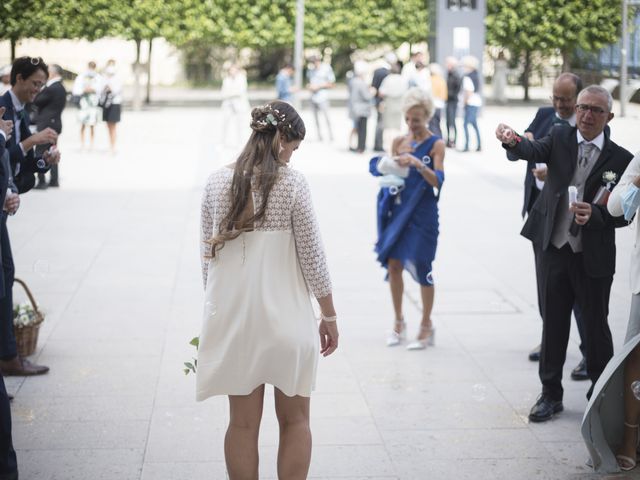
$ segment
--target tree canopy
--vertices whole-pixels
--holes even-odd
[[[249,47],[257,49],[290,46],[294,39],[296,0],[3,0],[0,4],[0,38],[18,40],[22,38],[86,38],[91,40],[107,36],[118,36],[134,40],[164,37],[178,45],[199,41],[221,46]],[[423,41],[427,38],[428,28],[427,8],[425,0],[306,0],[305,46],[360,47]]]
[[[487,30],[487,40],[489,44],[507,48],[516,53],[525,51],[545,54],[554,51],[562,52],[566,70],[571,56],[578,46],[585,51],[596,51],[606,45],[617,41],[621,18],[621,9],[619,0],[583,0],[579,2],[569,2],[562,0],[488,0],[486,24]]]

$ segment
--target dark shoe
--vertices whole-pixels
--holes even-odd
[[[49,371],[49,367],[35,364],[24,358],[17,356],[10,360],[0,360],[0,372],[5,376],[31,376],[44,374]]]
[[[49,182],[48,186],[51,187],[59,187],[59,182],[57,180],[53,180]]]
[[[579,364],[572,370],[571,375],[571,379],[576,381],[589,380],[589,377],[587,371],[586,359],[583,357]]]
[[[529,360],[533,362],[536,362],[540,360],[541,345],[539,345],[530,351],[530,352],[528,356]]]
[[[550,420],[554,414],[563,411],[563,406],[562,401],[557,401],[553,400],[544,394],[541,394],[536,403],[531,410],[528,417],[529,421],[538,423]]]
[[[40,180],[34,188],[34,189],[41,190],[45,190],[47,189],[49,185],[45,182],[47,181],[41,181]]]

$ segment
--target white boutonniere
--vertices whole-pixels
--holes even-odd
[[[602,175],[602,181],[603,185],[599,187],[599,188],[591,203],[598,205],[606,206],[610,192],[612,191],[618,179],[618,174],[612,171],[605,171]]]
[[[616,173],[612,171],[605,171],[602,176],[602,179],[604,183],[612,183],[616,182],[618,177]]]

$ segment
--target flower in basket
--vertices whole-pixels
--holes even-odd
[[[31,304],[27,302],[25,302],[14,306],[13,311],[13,322],[15,327],[18,328],[30,327],[39,323],[39,318]]]

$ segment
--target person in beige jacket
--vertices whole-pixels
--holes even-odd
[[[624,403],[625,407],[623,443],[618,450],[616,457],[621,470],[632,470],[636,465],[636,446],[638,442],[640,414],[640,402],[635,397],[631,387],[632,383],[640,379],[640,343],[631,351],[626,360],[624,370]],[[640,205],[640,151],[629,164],[618,183],[611,193],[607,205],[608,210],[612,216],[623,216],[631,223],[638,214],[638,209]],[[640,334],[640,230],[637,219],[633,224],[635,231],[635,237],[630,266],[630,280],[632,297],[629,322],[625,339],[625,343]]]

